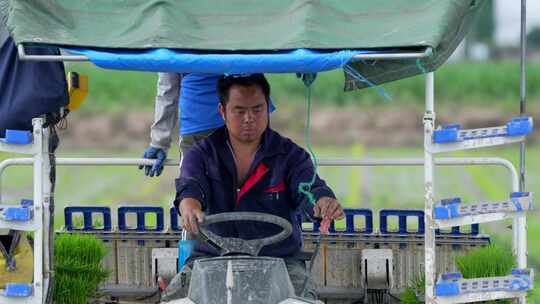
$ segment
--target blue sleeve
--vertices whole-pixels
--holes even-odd
[[[209,202],[210,188],[208,178],[205,173],[204,151],[197,144],[185,153],[180,170],[180,176],[175,180],[176,194],[174,204],[179,210],[179,205],[183,198],[191,198],[196,199],[201,203],[203,212],[205,209]]]
[[[305,194],[301,193],[298,186],[302,183],[308,183],[312,180],[314,172],[314,167],[311,159],[309,155],[305,150],[298,146],[293,144],[294,147],[289,155],[287,180],[288,190],[291,195],[292,201],[292,207],[296,209],[300,207],[309,204],[309,202]],[[326,182],[317,175],[310,191],[314,196],[316,202],[322,197],[330,197],[335,198],[333,191],[327,186]]]

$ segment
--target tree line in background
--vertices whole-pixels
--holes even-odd
[[[464,55],[465,59],[475,59],[473,52],[473,48],[479,44],[487,47],[488,52],[487,54],[489,58],[498,59],[503,59],[513,55],[517,55],[518,45],[511,47],[503,47],[496,45],[495,40],[496,23],[495,16],[495,1],[490,0],[485,3],[470,32],[464,41]],[[527,34],[527,46],[530,51],[537,52],[540,50],[540,26],[537,26],[530,29]]]

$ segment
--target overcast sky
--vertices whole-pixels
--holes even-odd
[[[495,10],[496,20],[497,18],[497,24],[495,37],[497,44],[504,45],[515,44],[519,43],[521,7],[521,0],[492,0],[496,1]],[[540,26],[540,0],[527,0],[527,26],[528,30],[535,26]]]

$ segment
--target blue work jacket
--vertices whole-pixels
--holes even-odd
[[[208,137],[200,141],[185,154],[182,165],[180,177],[176,181],[176,197],[174,203],[177,208],[183,198],[193,198],[200,201],[206,215],[237,211],[244,211],[268,213],[284,218],[292,224],[293,230],[292,235],[283,241],[262,248],[260,256],[288,257],[297,254],[302,247],[301,224],[298,217],[301,206],[308,204],[306,196],[298,191],[301,182],[309,182],[313,177],[314,168],[309,154],[298,145],[269,128],[263,133],[261,143],[248,172],[248,177],[243,184],[239,184],[234,159],[228,140],[228,133],[225,126],[218,129]],[[220,236],[241,238],[248,240],[270,236],[280,232],[281,228],[272,224],[247,221],[212,224],[209,229]],[[331,189],[317,176],[311,190],[316,200],[325,196],[336,198]],[[195,254],[217,255],[216,250],[200,242],[195,246]]]

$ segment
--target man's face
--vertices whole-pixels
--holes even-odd
[[[250,143],[258,141],[268,125],[268,109],[266,100],[262,90],[258,85],[246,86],[233,85],[229,90],[229,98],[225,108],[220,103],[219,109],[231,137],[242,143]]]

